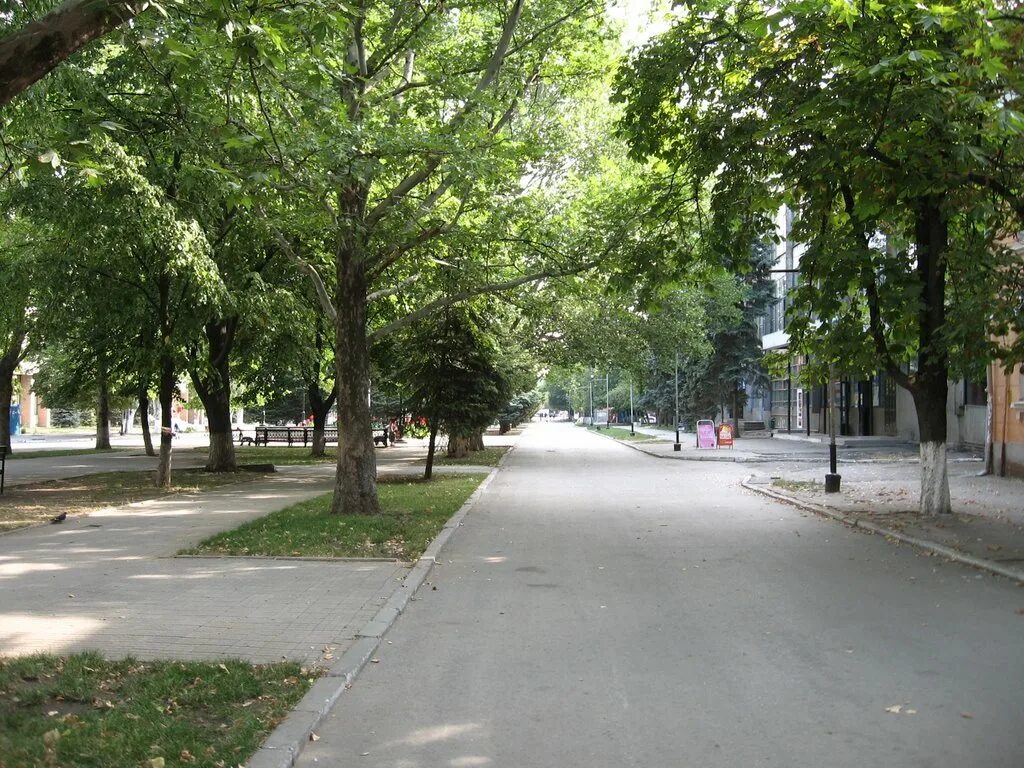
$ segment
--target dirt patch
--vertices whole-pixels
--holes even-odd
[[[174,484],[170,490],[156,488],[154,472],[121,472],[96,474],[75,478],[13,486],[5,489],[0,507],[0,532],[47,522],[65,513],[69,516],[84,514],[106,508],[123,506],[131,503],[183,493],[200,491],[257,479],[263,477],[262,473],[248,472],[218,474],[197,470],[178,470],[174,475]]]

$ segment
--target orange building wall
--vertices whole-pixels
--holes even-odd
[[[1013,408],[1012,404],[1024,402],[1024,391],[1022,391],[1022,366],[1016,366],[1010,374],[1006,374],[998,363],[993,363],[991,372],[992,380],[993,423],[992,428],[996,472],[999,473],[1003,462],[1003,453],[1005,445],[1005,466],[1006,474],[1020,476],[1024,476],[1024,407]]]

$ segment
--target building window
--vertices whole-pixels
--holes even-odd
[[[985,382],[981,382],[965,380],[964,385],[964,405],[973,406],[983,406],[987,405],[987,388]]]

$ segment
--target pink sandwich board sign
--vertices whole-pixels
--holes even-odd
[[[712,420],[699,420],[696,425],[697,439],[697,449],[712,449],[716,448],[716,442],[715,425]]]

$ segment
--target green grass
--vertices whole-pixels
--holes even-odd
[[[458,459],[450,458],[443,452],[439,452],[435,455],[434,466],[462,465],[483,466],[493,467],[497,465],[502,456],[509,450],[509,446],[491,446],[479,451],[470,452],[467,456]]]
[[[6,531],[46,521],[62,512],[72,515],[86,513],[107,507],[118,506],[180,493],[203,491],[227,485],[259,479],[264,475],[253,473],[210,473],[194,469],[181,469],[172,471],[172,487],[169,491],[154,486],[155,472],[145,471],[97,473],[74,478],[9,486],[5,490],[0,507],[0,531]]]
[[[484,478],[483,474],[438,476],[429,482],[378,482],[378,489],[382,511],[379,516],[333,515],[329,513],[331,498],[329,494],[297,504],[208,539],[197,546],[180,553],[198,555],[239,555],[390,558],[407,561],[416,559],[449,519],[462,505]]]
[[[243,764],[311,686],[310,673],[293,663],[254,666],[238,660],[221,663],[110,661],[89,652],[64,658],[40,655],[0,660],[0,764],[7,768],[27,768],[31,766],[73,766],[77,768],[148,767],[164,760],[166,766],[235,766]]]
[[[603,427],[599,429],[595,427],[589,427],[590,430],[613,437],[615,439],[634,442],[665,442],[661,438],[642,433],[631,433],[628,429],[617,427]]]
[[[8,453],[7,460],[74,456],[83,455],[105,454],[118,453],[125,453],[127,449],[94,449],[65,449],[45,450],[23,451],[19,450]]]
[[[797,492],[802,491],[813,491],[823,489],[824,485],[818,481],[794,481],[777,478],[772,481],[772,485],[781,489]]]
[[[236,462],[240,464],[259,464],[294,465],[332,463],[337,461],[336,448],[330,447],[326,448],[324,457],[311,457],[311,446],[304,447],[300,445],[291,447],[285,446],[235,446]],[[206,447],[192,449],[205,456],[209,451]]]

